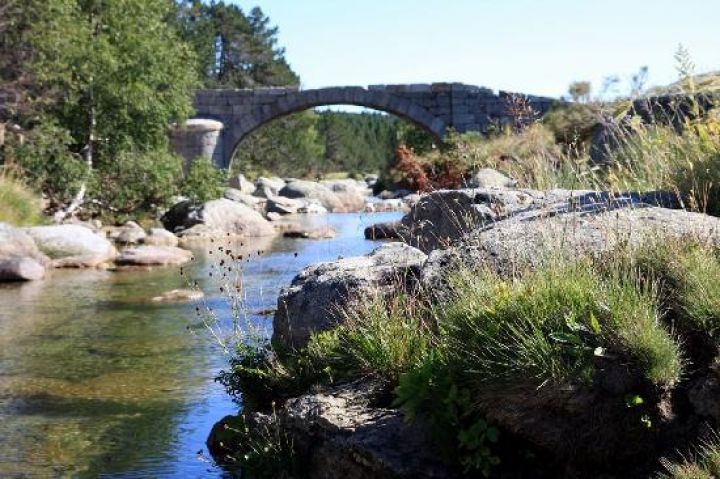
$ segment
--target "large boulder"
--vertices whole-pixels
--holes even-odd
[[[411,424],[401,411],[371,406],[382,390],[379,386],[370,382],[355,382],[290,399],[272,415],[256,412],[248,413],[244,416],[226,416],[214,426],[207,440],[207,447],[217,462],[234,464],[238,455],[246,453],[247,443],[244,439],[244,430],[261,437],[271,430],[280,429],[292,442],[294,451],[306,463],[308,477],[323,479],[346,478],[408,479],[412,478],[435,479],[455,477],[453,473],[441,460],[435,449],[430,423],[416,418]]]
[[[427,252],[448,246],[468,233],[484,227],[490,227],[496,223],[524,212],[544,212],[548,215],[591,208],[620,207],[638,205],[651,205],[678,209],[680,202],[673,193],[657,192],[615,194],[585,190],[565,190],[559,189],[544,191],[525,189],[499,189],[477,188],[476,189],[442,190],[421,197],[408,214],[403,217],[399,230],[403,239],[409,244]]]
[[[432,251],[423,269],[422,276],[424,284],[436,291],[442,291],[448,274],[462,267],[488,267],[502,274],[509,274],[527,268],[534,268],[558,259],[585,256],[599,257],[620,245],[631,248],[650,240],[691,238],[720,245],[720,218],[682,210],[659,207],[651,203],[637,202],[628,203],[600,202],[595,204],[555,206],[549,206],[523,211],[503,220],[486,224],[465,235],[448,248]]]
[[[279,194],[288,198],[299,199],[313,199],[317,200],[328,210],[332,212],[343,212],[347,211],[345,205],[338,195],[325,185],[316,182],[303,180],[294,180],[289,182],[280,190]]]
[[[225,198],[245,205],[250,207],[262,213],[265,209],[266,200],[260,197],[249,194],[234,188],[227,188],[224,193]]]
[[[52,259],[53,267],[94,267],[109,263],[113,260],[117,253],[116,249],[108,239],[83,226],[68,224],[61,225],[33,227],[24,229],[43,253]]]
[[[10,258],[0,259],[0,281],[25,281],[42,279],[45,275],[45,266],[32,257],[15,257]]]
[[[144,245],[123,250],[115,261],[118,266],[133,266],[176,265],[183,264],[191,260],[193,256],[192,252],[173,246],[148,246]]]
[[[366,198],[371,195],[371,190],[366,186],[365,182],[361,182],[351,179],[343,180],[324,180],[319,182],[333,191],[343,205],[343,210],[347,212],[353,212],[362,211],[364,207]]]
[[[267,198],[278,195],[280,191],[286,184],[285,180],[277,177],[258,177],[255,183],[256,189],[253,193],[257,196]]]
[[[242,193],[246,194],[251,195],[256,191],[257,187],[253,183],[246,179],[244,175],[240,174],[232,177],[228,180],[228,185],[229,187],[237,190]]]
[[[515,186],[516,181],[496,170],[491,168],[481,168],[472,174],[472,175],[468,182],[468,186],[472,188],[503,188]]]
[[[176,233],[181,238],[208,238],[234,236],[232,237],[251,237],[268,236],[276,233],[271,224],[259,213],[246,205],[223,198],[199,204],[186,201],[175,205],[161,218],[165,228]]]
[[[391,243],[379,247],[367,256],[346,258],[335,261],[319,263],[305,268],[293,279],[291,285],[281,291],[273,324],[273,338],[276,342],[292,347],[299,347],[305,344],[313,331],[323,331],[345,320],[342,309],[351,307],[364,299],[379,295],[391,294],[400,285],[406,287],[407,283],[412,283],[426,258],[424,253],[403,243]]]
[[[296,213],[308,203],[302,200],[289,198],[281,196],[274,195],[267,198],[266,211],[269,213],[277,213],[283,215],[292,214]]]
[[[49,258],[40,251],[32,238],[25,232],[6,223],[0,223],[0,281],[20,281],[41,279],[45,274],[45,268],[50,262]]]
[[[48,257],[39,250],[34,240],[26,231],[12,226],[6,223],[0,222],[0,259],[21,258],[32,258],[42,264],[50,263]]]
[[[179,241],[176,235],[169,231],[163,228],[151,228],[149,232],[146,237],[142,240],[142,244],[146,245],[155,246],[178,246]]]

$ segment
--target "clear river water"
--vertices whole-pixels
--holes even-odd
[[[225,477],[206,452],[205,440],[213,424],[224,415],[237,412],[238,407],[212,378],[228,363],[226,355],[195,314],[195,303],[156,303],[150,299],[168,290],[187,286],[177,266],[143,271],[55,270],[44,281],[0,285],[0,478],[60,477],[165,478]],[[310,263],[369,253],[378,243],[363,239],[363,229],[371,223],[399,219],[400,213],[376,213],[372,214],[333,214],[303,217],[307,225],[332,225],[339,233],[333,240],[253,239],[232,247],[237,252],[242,249],[247,310],[260,322],[267,309],[275,307],[278,292],[301,269]],[[205,304],[227,319],[228,308],[214,278],[209,276],[218,255],[207,253],[216,244],[195,248],[196,260],[184,269],[189,277],[196,278],[206,294]]]

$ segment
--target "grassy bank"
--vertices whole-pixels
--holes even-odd
[[[6,222],[15,225],[34,225],[42,222],[41,205],[41,200],[39,195],[33,191],[23,183],[9,174],[0,173],[0,222]]]
[[[585,420],[583,432],[570,434],[566,440],[596,441],[608,450],[588,454],[593,457],[611,456],[620,449],[642,450],[644,455],[636,460],[638,467],[660,466],[660,455],[674,452],[648,445],[667,433],[669,419],[662,414],[669,396],[684,397],[691,382],[711,370],[720,339],[720,285],[720,251],[691,241],[658,244],[651,242],[633,251],[619,249],[602,258],[552,262],[541,270],[528,270],[507,278],[484,269],[455,271],[440,303],[433,291],[384,299],[375,298],[347,313],[346,321],[334,329],[314,335],[305,349],[278,352],[267,345],[245,345],[236,351],[232,369],[224,373],[220,381],[254,408],[267,409],[274,402],[311,390],[315,386],[368,377],[383,384],[388,394],[384,405],[402,409],[410,420],[419,417],[430,418],[438,451],[461,472],[484,475],[524,454],[533,454],[554,443],[517,443],[518,432],[549,419],[570,428],[575,420]],[[549,403],[563,411],[569,395],[589,401],[580,409],[544,420]],[[607,464],[591,465],[611,472],[629,458],[617,457]],[[691,466],[676,465],[674,470],[683,471]],[[694,477],[676,473],[671,477]],[[517,419],[508,419],[510,409]],[[625,441],[639,441],[630,447]]]

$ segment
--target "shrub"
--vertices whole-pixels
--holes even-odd
[[[466,172],[481,168],[492,168],[502,172],[517,181],[519,186],[542,189],[560,187],[576,188],[589,184],[584,160],[565,154],[555,141],[552,133],[541,124],[536,123],[530,125],[519,132],[501,131],[487,137],[477,134],[468,134],[449,136],[449,149],[440,154],[455,158],[465,165]]]
[[[5,222],[16,225],[34,225],[41,222],[41,201],[37,194],[32,191],[20,181],[7,174],[0,173],[0,222]]]
[[[551,131],[557,143],[564,146],[568,152],[581,150],[580,152],[588,151],[592,140],[593,133],[601,118],[601,105],[573,103],[558,104],[542,118],[542,124]]]
[[[225,186],[225,174],[213,164],[209,159],[203,158],[198,158],[193,161],[185,178],[181,186],[181,193],[194,201],[203,202],[219,198],[222,196]]]
[[[163,149],[145,151],[132,150],[119,153],[112,161],[105,161],[96,168],[95,181],[92,185],[90,196],[99,200],[103,210],[109,210],[115,214],[130,214],[140,210],[153,211],[169,205],[171,198],[178,194],[177,185],[182,173],[182,162],[181,158]]]
[[[19,167],[21,175],[25,178],[29,185],[43,192],[49,200],[51,208],[65,203],[71,200],[84,182],[90,179],[91,174],[81,157],[71,152],[69,148],[73,140],[68,131],[51,122],[45,122],[40,124],[28,133],[23,141],[20,137],[12,136],[2,149],[3,164]]]

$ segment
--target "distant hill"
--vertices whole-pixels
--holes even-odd
[[[692,77],[693,87],[687,79],[678,81],[665,86],[654,87],[648,90],[646,96],[659,96],[671,94],[677,94],[688,93],[693,90],[698,93],[720,93],[720,71],[715,71],[696,75]]]

